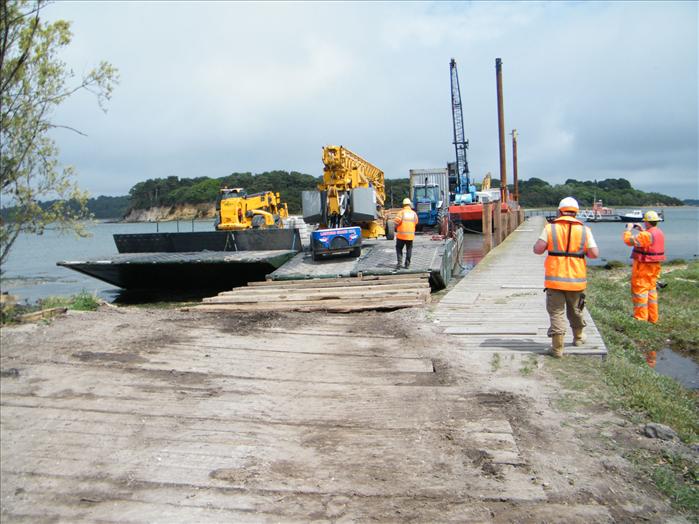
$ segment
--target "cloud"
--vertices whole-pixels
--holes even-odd
[[[121,79],[105,117],[87,95],[74,98],[56,114],[61,121],[88,133],[88,138],[61,133],[56,136],[65,161],[77,166],[82,184],[95,194],[124,194],[138,181],[159,176],[222,176],[233,171],[296,170],[316,175],[321,174],[320,150],[327,143],[344,144],[383,169],[389,177],[405,177],[413,167],[441,167],[454,158],[449,81],[449,59],[457,59],[471,171],[477,180],[487,172],[499,173],[494,58],[502,57],[506,127],[519,129],[519,171],[521,178],[539,177],[556,184],[568,178],[588,179],[623,176],[641,189],[697,198],[697,5],[693,3],[443,3],[439,2],[373,3],[144,3],[61,3],[48,7],[49,15],[73,20],[74,40],[64,58],[78,72],[106,58],[120,69]]]

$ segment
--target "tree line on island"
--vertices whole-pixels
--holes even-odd
[[[213,178],[208,177],[182,178],[172,176],[161,178],[148,179],[133,186],[127,196],[102,196],[88,199],[87,208],[95,219],[121,219],[132,211],[143,210],[155,207],[173,207],[181,205],[215,203],[221,186],[245,188],[249,194],[267,191],[279,192],[283,201],[287,203],[291,214],[301,214],[301,191],[315,189],[322,178],[294,171],[276,170],[257,174],[235,172],[225,177]],[[592,207],[594,200],[602,200],[607,206],[630,207],[696,205],[696,201],[684,201],[656,192],[644,192],[633,188],[628,180],[622,178],[597,181],[578,181],[570,178],[563,184],[552,185],[538,177],[519,181],[519,203],[526,208],[555,207],[564,196],[574,196],[582,207]],[[399,207],[404,197],[409,197],[409,178],[385,179],[386,193],[386,207]],[[11,208],[2,209],[3,220],[11,219]],[[49,207],[55,202],[47,201],[39,205]],[[493,179],[492,187],[499,187],[499,180]],[[509,191],[513,192],[513,185],[508,185]]]

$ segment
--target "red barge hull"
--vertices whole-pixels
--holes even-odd
[[[451,221],[461,225],[466,229],[482,232],[482,225],[483,203],[471,203],[473,204],[453,205],[449,206],[448,210]],[[502,213],[507,213],[508,209],[507,204],[500,202],[500,208]]]

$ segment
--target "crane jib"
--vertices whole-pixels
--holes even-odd
[[[465,138],[464,126],[457,67],[454,58],[450,63],[451,88],[452,110],[454,141],[456,157],[456,170],[455,193],[460,194],[469,191],[470,181],[466,151],[468,147],[468,142]],[[466,187],[462,186],[462,177],[465,178],[464,182]]]

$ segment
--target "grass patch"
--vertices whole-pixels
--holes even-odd
[[[501,355],[498,353],[494,353],[491,359],[491,370],[494,372],[501,368]]]
[[[587,358],[566,358],[561,361],[547,361],[547,365],[556,375],[561,383],[570,390],[583,393],[567,394],[560,399],[559,408],[573,410],[576,403],[604,404],[622,412],[635,423],[656,422],[671,426],[685,443],[699,442],[699,393],[687,389],[672,379],[658,374],[648,366],[645,360],[645,351],[657,351],[669,347],[682,352],[699,361],[699,272],[699,261],[681,262],[664,265],[660,280],[667,285],[659,291],[660,321],[655,324],[634,320],[631,300],[629,267],[588,268],[587,305],[608,349],[607,358],[603,361]],[[660,491],[667,495],[675,507],[695,516],[699,510],[698,465],[681,457],[661,452],[637,451],[630,458],[653,482]]]
[[[647,451],[637,451],[626,457],[650,477],[658,489],[669,498],[674,506],[683,510],[689,515],[693,515],[695,522],[699,521],[697,517],[699,513],[699,467],[696,462],[674,453],[665,452],[658,454],[651,453]]]
[[[62,297],[56,296],[50,297],[40,300],[36,308],[38,310],[59,307],[65,307],[72,310],[89,311],[94,311],[100,306],[100,300],[95,295],[83,290],[79,293],[68,297]]]
[[[532,354],[522,360],[522,365],[519,371],[524,376],[528,376],[532,374],[538,367],[537,355]]]
[[[64,296],[54,296],[45,298],[32,305],[20,304],[12,304],[4,305],[0,311],[0,324],[10,324],[17,323],[21,315],[47,309],[56,308],[64,308],[81,311],[94,311],[99,307],[101,300],[93,294],[84,290],[79,293],[68,297]]]

